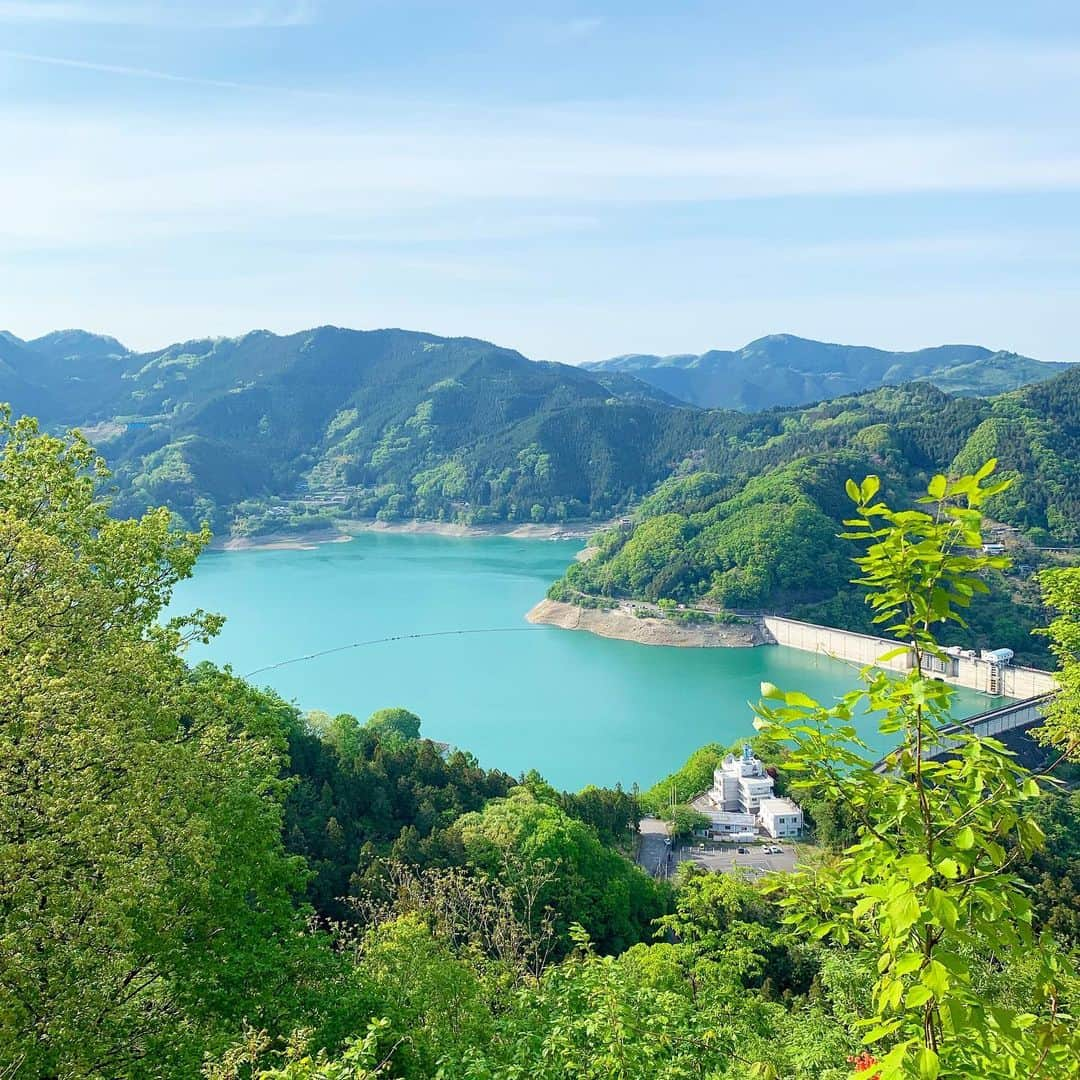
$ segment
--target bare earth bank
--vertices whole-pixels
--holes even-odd
[[[211,545],[212,549],[231,551],[277,550],[310,550],[322,544],[347,542],[355,535],[366,532],[435,535],[466,538],[501,536],[518,539],[544,539],[559,540],[584,539],[606,527],[607,523],[590,522],[561,524],[509,523],[471,526],[453,523],[424,521],[394,522],[344,520],[336,523],[336,527],[302,532],[270,532],[248,537],[215,538]]]
[[[626,640],[649,645],[688,647],[748,647],[767,643],[755,624],[681,624],[665,619],[634,616],[629,605],[609,610],[584,608],[568,603],[544,599],[525,615],[528,622],[547,624],[566,629],[583,630],[605,637]]]
[[[230,551],[279,550],[312,550],[323,544],[347,542],[353,538],[336,529],[325,529],[303,532],[278,532],[264,533],[249,537],[232,536],[222,539],[215,539],[210,545],[212,549]]]

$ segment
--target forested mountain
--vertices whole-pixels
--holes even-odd
[[[704,407],[755,411],[773,406],[811,403],[885,385],[924,380],[951,392],[977,396],[997,394],[1052,377],[1068,365],[1042,362],[1018,355],[969,345],[947,345],[910,352],[894,352],[867,347],[824,343],[784,334],[763,337],[737,350],[713,350],[699,355],[687,354],[664,356],[633,354],[582,365],[590,371],[629,373],[688,403]]]
[[[832,400],[818,406],[749,412],[696,409],[618,368],[587,371],[568,365],[532,362],[514,351],[471,338],[451,339],[401,330],[357,331],[324,327],[283,337],[259,330],[235,339],[197,339],[144,355],[131,352],[113,338],[76,331],[60,331],[29,342],[0,336],[0,395],[20,410],[35,411],[54,429],[78,425],[114,465],[120,513],[165,503],[189,526],[207,519],[218,532],[305,526],[336,516],[395,520],[415,517],[469,522],[599,520],[626,513],[663,480],[706,472],[719,499],[736,497],[747,480],[808,455],[845,449],[854,468],[885,466],[903,480],[991,453],[1029,481],[996,502],[994,512],[1038,538],[1080,539],[1080,497],[1076,480],[1076,375],[1069,365],[1053,380],[990,400],[947,396],[925,381]],[[738,354],[762,376],[781,363],[847,379],[923,377],[940,368],[961,388],[982,377],[1019,378],[1025,362],[963,345],[903,355],[815,343],[783,336],[764,339]],[[689,371],[677,365],[649,370]]]
[[[709,602],[724,608],[780,611],[847,628],[869,630],[869,614],[851,583],[848,545],[838,537],[851,508],[843,494],[843,480],[877,474],[897,501],[910,501],[934,472],[959,473],[995,456],[1002,476],[1015,483],[988,503],[990,516],[1019,530],[1017,544],[1045,543],[1050,536],[1074,544],[1080,537],[1080,369],[1069,369],[1055,379],[987,401],[950,396],[925,383],[878,390],[804,409],[779,409],[752,415],[724,414],[724,431],[707,440],[689,467],[661,485],[639,505],[630,527],[610,530],[599,539],[597,553],[589,562],[573,564],[551,595],[572,600],[575,594]],[[1045,648],[1029,632],[1040,621],[1031,588],[1015,576],[974,608],[969,643],[994,639],[1028,660],[1046,660]],[[1021,546],[1019,562],[1041,558],[1035,546]]]
[[[450,339],[394,329],[364,332],[325,327],[285,337],[257,331],[239,338],[190,341],[148,354],[132,354],[112,339],[68,331],[26,343],[0,341],[0,395],[55,426],[79,425],[116,466],[123,510],[164,502],[191,524],[203,518],[226,530],[238,516],[257,525],[275,505],[277,524],[294,512],[327,506],[360,516],[461,518],[468,520],[556,520],[607,515],[624,508],[665,476],[711,421],[636,378],[616,372],[595,376],[568,365],[532,362],[516,352],[473,339]]]

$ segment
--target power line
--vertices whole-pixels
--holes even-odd
[[[301,662],[317,659],[328,655],[363,647],[392,642],[449,636],[461,636],[475,634],[489,634],[515,632],[525,632],[543,629],[539,626],[517,626],[511,627],[464,629],[396,635],[362,641],[339,646],[292,658],[258,668],[247,673],[242,677],[247,679],[259,674]]]

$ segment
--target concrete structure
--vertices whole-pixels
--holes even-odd
[[[956,740],[949,740],[949,732],[967,732],[980,737],[997,737],[1008,731],[1035,726],[1042,721],[1046,704],[1053,699],[1054,694],[1044,694],[971,716],[942,730],[941,740],[925,757],[932,759],[944,757],[956,750],[960,743]],[[877,763],[874,770],[882,774],[890,768],[889,758],[885,757]]]
[[[711,820],[710,832],[713,838],[738,839],[752,839],[760,826],[774,837],[799,835],[803,824],[802,810],[791,799],[776,798],[773,793],[775,780],[766,771],[764,766],[747,744],[740,756],[728,754],[714,773],[714,783],[711,789],[695,799],[690,805]],[[764,808],[770,807],[767,821]]]
[[[925,666],[929,674],[946,682],[998,696],[1025,699],[1053,692],[1058,688],[1052,673],[1013,664],[1010,650],[985,650],[977,656],[974,651],[951,648],[947,659],[928,658]],[[889,670],[907,673],[915,662],[910,648],[888,660],[882,662],[879,657],[898,648],[896,641],[816,625],[776,616],[761,617],[761,624],[768,638],[777,644],[805,651],[820,653],[862,666],[870,665]]]
[[[804,816],[801,807],[792,800],[785,797],[769,797],[761,801],[758,813],[759,824],[774,839],[797,837],[801,834],[804,824]]]
[[[742,840],[755,838],[757,830],[757,820],[753,814],[745,814],[712,809],[714,810],[703,811],[710,820],[709,833],[712,839]]]
[[[729,754],[714,772],[714,785],[710,794],[714,795],[714,801],[722,806],[724,810],[746,814],[755,814],[762,798],[772,796],[774,781],[765,771],[763,764],[753,754],[751,747],[746,745],[740,758]]]

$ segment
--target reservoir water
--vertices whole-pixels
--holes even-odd
[[[202,608],[228,616],[224,631],[210,646],[193,649],[189,659],[228,663],[240,675],[293,658],[376,638],[445,631],[514,628],[513,632],[455,635],[369,645],[260,672],[251,681],[274,689],[303,708],[352,713],[363,719],[379,707],[403,706],[422,716],[422,735],[472,751],[483,765],[516,774],[534,767],[559,788],[574,790],[588,783],[648,786],[681,764],[692,750],[712,740],[726,743],[753,733],[749,701],[757,700],[762,680],[828,701],[854,685],[855,669],[843,663],[784,648],[694,649],[647,646],[548,627],[529,627],[523,617],[582,546],[579,542],[364,533],[350,542],[299,551],[207,552],[200,560],[194,577],[176,589],[173,613]],[[993,700],[971,691],[959,691],[956,712],[961,715],[989,708]]]

